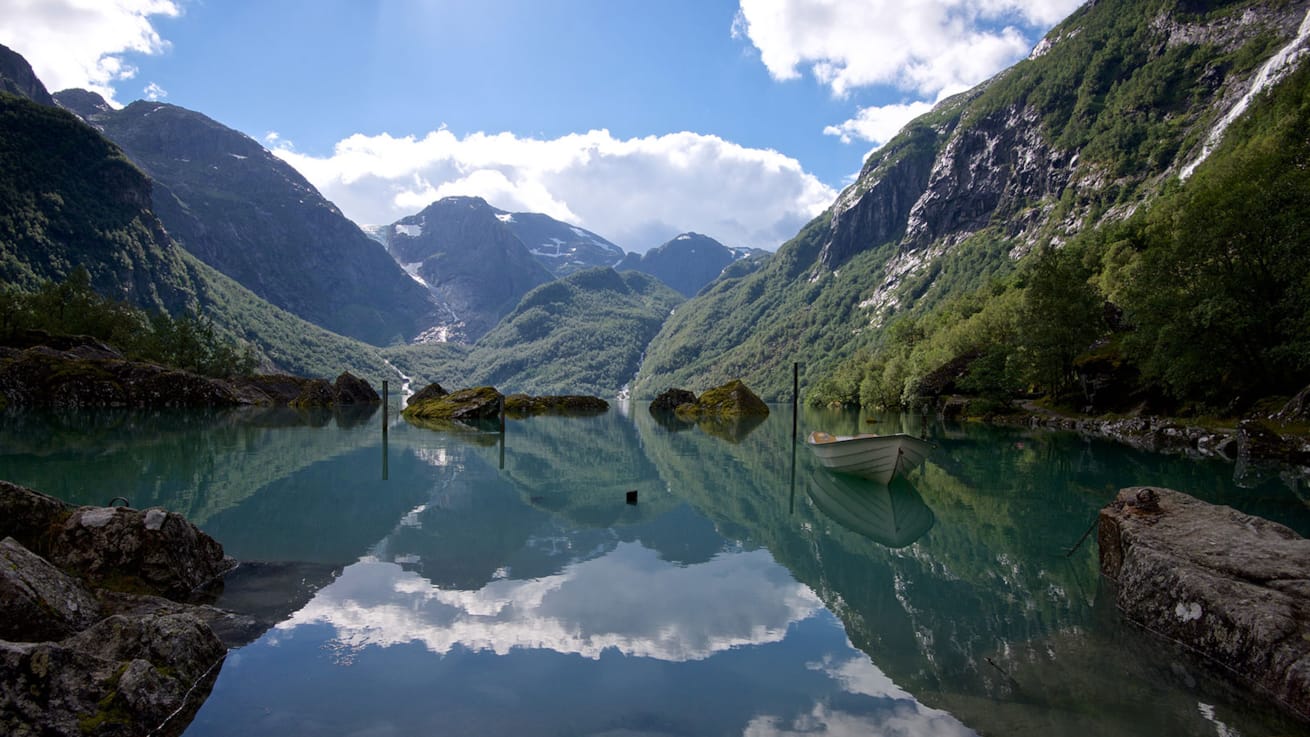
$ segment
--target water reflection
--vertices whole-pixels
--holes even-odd
[[[879,544],[891,548],[906,547],[922,537],[933,525],[936,518],[911,483],[902,478],[897,478],[887,485],[855,477],[818,470],[810,474],[807,492],[817,508],[828,517],[842,526]]]
[[[543,417],[509,423],[501,462],[500,437],[393,425],[387,442],[390,481],[377,478],[381,434],[374,421],[276,414],[101,414],[40,421],[26,414],[0,427],[0,463],[11,480],[90,504],[110,490],[188,513],[240,559],[316,561],[315,570],[342,572],[264,638],[232,654],[192,734],[508,733],[805,734],[989,734],[1152,735],[1214,733],[1217,723],[1249,737],[1296,730],[1230,692],[1181,654],[1123,626],[1100,590],[1094,544],[1064,555],[1118,487],[1163,484],[1310,532],[1310,511],[1295,493],[1277,481],[1239,490],[1228,465],[1161,457],[1068,435],[925,423],[922,418],[887,417],[871,424],[855,414],[805,412],[800,429],[927,433],[940,449],[905,481],[877,489],[824,472],[806,452],[792,460],[790,413],[784,410],[749,431],[722,438],[699,428],[671,430],[643,411],[590,418]],[[639,489],[640,504],[625,505],[624,493]]]

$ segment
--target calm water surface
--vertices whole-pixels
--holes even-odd
[[[1161,457],[1064,434],[918,424],[913,418],[891,417],[873,429],[925,432],[940,446],[925,467],[887,488],[818,470],[804,447],[792,453],[790,407],[779,407],[759,426],[662,426],[640,404],[596,418],[539,418],[510,422],[503,448],[495,434],[426,430],[393,421],[384,444],[381,411],[334,415],[265,410],[212,413],[12,413],[0,415],[0,477],[79,503],[102,504],[123,495],[137,507],[161,505],[186,514],[242,561],[295,562],[303,576],[264,596],[290,603],[275,628],[233,652],[186,735],[1144,735],[1275,735],[1301,732],[1263,707],[1246,705],[1188,657],[1120,623],[1097,572],[1095,537],[1066,556],[1117,488],[1137,484],[1166,485],[1310,532],[1304,487],[1275,478],[1235,483],[1233,465]],[[800,417],[799,428],[847,432],[869,427],[857,415],[815,412]]]

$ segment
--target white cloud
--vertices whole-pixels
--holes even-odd
[[[759,50],[761,60],[775,80],[793,80],[808,72],[840,98],[859,88],[889,87],[915,98],[905,104],[863,109],[856,118],[825,130],[848,141],[859,138],[879,143],[885,142],[887,122],[914,107],[974,86],[1024,57],[1044,32],[1079,6],[1082,0],[866,0],[858,3],[835,0],[742,0],[732,33],[748,40]]]
[[[157,101],[168,96],[167,91],[157,84],[151,81],[143,90],[144,98],[150,101]]]
[[[881,145],[895,136],[904,125],[913,119],[931,110],[932,103],[921,101],[903,104],[895,104],[878,107],[862,108],[856,117],[841,124],[828,126],[824,130],[825,134],[839,136],[844,143],[850,143],[857,138]]]
[[[592,230],[630,250],[644,251],[688,230],[706,233],[727,244],[775,249],[833,201],[837,193],[804,170],[798,162],[775,151],[746,148],[716,137],[685,132],[621,140],[602,129],[549,140],[522,138],[510,133],[474,133],[461,138],[443,127],[422,137],[357,134],[338,142],[329,158],[299,153],[283,141],[274,152],[295,167],[350,218],[361,224],[386,224],[415,213],[443,196],[476,195],[504,210],[539,212]]]
[[[168,42],[161,38],[150,22],[152,16],[178,16],[181,8],[172,0],[0,0],[0,42],[24,56],[51,92],[75,87],[90,89],[114,104],[113,83],[132,78],[137,71],[122,58],[125,53],[159,54],[168,49]]]

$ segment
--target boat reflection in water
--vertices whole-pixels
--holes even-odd
[[[889,484],[882,484],[852,476],[817,470],[811,474],[807,490],[816,507],[828,517],[849,530],[889,548],[902,548],[914,543],[932,528],[937,518],[915,488],[905,478],[897,477]]]

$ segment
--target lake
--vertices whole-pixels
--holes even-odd
[[[417,429],[391,415],[385,440],[379,408],[347,413],[262,409],[215,412],[7,412],[0,434],[0,477],[82,504],[104,504],[121,495],[138,508],[159,505],[185,514],[242,561],[281,565],[282,578],[225,592],[228,605],[256,603],[281,612],[279,623],[249,645],[232,650],[187,735],[973,735],[1277,735],[1303,731],[1232,691],[1185,654],[1122,623],[1098,574],[1095,534],[1073,550],[1101,507],[1124,485],[1166,485],[1310,532],[1305,487],[1274,475],[1235,482],[1232,464],[1155,455],[1070,434],[933,423],[896,415],[870,425],[853,413],[803,410],[799,431],[913,431],[939,445],[925,466],[887,487],[822,472],[804,447],[793,448],[790,406],[757,425],[664,426],[636,403],[593,418],[541,417],[509,422],[503,445],[495,432]]]

